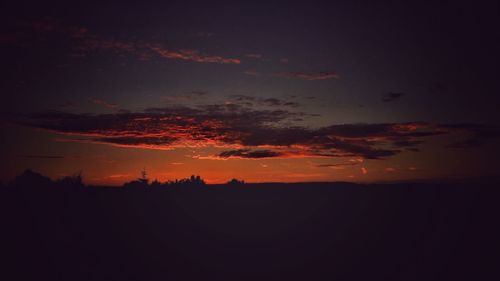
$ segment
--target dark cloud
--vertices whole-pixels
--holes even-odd
[[[286,110],[258,110],[240,105],[228,103],[207,105],[196,107],[169,107],[149,108],[141,112],[128,112],[96,115],[67,113],[58,111],[49,111],[29,115],[19,122],[25,125],[48,130],[74,137],[81,136],[76,141],[104,143],[112,145],[156,149],[173,149],[179,147],[204,147],[213,146],[231,149],[215,156],[218,158],[237,157],[241,158],[288,157],[361,157],[367,159],[382,159],[396,155],[406,150],[417,151],[420,144],[428,137],[458,132],[467,135],[469,139],[484,140],[498,135],[498,130],[478,125],[467,124],[443,125],[420,122],[369,124],[341,124],[315,128],[289,125],[295,120],[312,116],[302,112],[294,112]],[[255,101],[254,97],[240,96],[241,99]]]
[[[253,159],[268,158],[277,157],[282,155],[282,153],[270,150],[252,150],[254,151],[247,149],[238,149],[240,150],[236,150],[224,151],[218,154],[217,156],[221,158],[231,158],[229,157],[242,158]]]
[[[404,96],[405,94],[406,93],[398,92],[389,92],[382,97],[382,101],[385,102],[389,102],[398,100]]]

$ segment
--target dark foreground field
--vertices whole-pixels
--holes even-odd
[[[1,193],[1,280],[388,280],[499,280],[500,255],[499,240],[500,188],[493,184],[443,185],[434,184],[360,185],[331,183],[327,184],[272,184],[233,186],[216,186],[152,189],[74,188],[25,186],[3,187]]]

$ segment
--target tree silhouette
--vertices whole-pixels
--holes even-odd
[[[140,181],[142,183],[147,184],[145,185],[149,184],[149,179],[147,177],[147,173],[145,167],[141,172],[141,177],[137,180]]]
[[[149,180],[147,177],[147,173],[145,169],[144,168],[141,172],[141,177],[140,177],[133,181],[125,183],[123,186],[125,188],[148,188],[149,186]]]

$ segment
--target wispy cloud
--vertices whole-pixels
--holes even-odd
[[[340,77],[334,72],[323,72],[315,73],[293,72],[281,72],[279,73],[275,73],[274,76],[293,79],[298,79],[310,81],[323,80],[339,79]]]

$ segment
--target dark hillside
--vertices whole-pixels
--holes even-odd
[[[209,280],[359,280],[363,279],[426,280],[490,280],[498,266],[500,249],[497,242],[500,233],[498,223],[500,190],[494,185],[438,185],[428,184],[360,185],[345,183],[210,185],[156,188],[114,188],[70,187],[57,185],[25,186],[24,183],[3,188],[1,197],[3,274],[15,276],[19,280],[194,280],[202,278]]]

